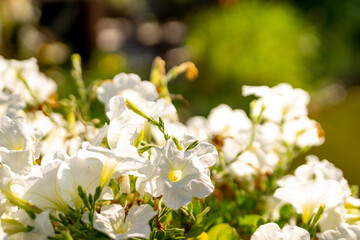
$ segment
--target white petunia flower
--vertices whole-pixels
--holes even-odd
[[[100,145],[105,137],[107,136],[108,132],[108,127],[109,127],[107,123],[105,123],[104,126],[103,125],[100,129],[99,128],[97,133],[90,142],[92,145],[96,146],[100,146]]]
[[[175,121],[170,121],[166,119],[164,120],[165,128],[165,132],[170,136],[180,139],[184,137],[184,135],[188,134],[187,131],[187,129],[185,125],[179,122]],[[156,127],[152,126],[151,127],[151,136],[153,137],[154,141],[157,145],[162,146],[166,143],[163,133],[160,132]]]
[[[78,186],[81,186],[86,195],[90,194],[90,193],[94,195],[96,187],[100,186],[99,185],[102,169],[101,162],[87,161],[81,157],[75,156],[70,159],[67,164],[63,164],[59,170],[58,177],[58,181],[60,188],[60,193],[63,198],[67,203],[68,205],[77,209],[80,209],[83,202],[78,193]]]
[[[209,126],[213,135],[220,135],[225,138],[229,137],[230,138],[234,138],[241,144],[245,144],[249,141],[251,134],[252,125],[251,120],[247,117],[246,113],[242,110],[237,109],[233,110],[228,106],[223,103],[215,108],[211,110],[211,111],[208,117]]]
[[[118,177],[122,175],[129,175],[144,176],[137,171],[145,167],[150,163],[145,159],[140,157],[137,152],[136,148],[129,145],[122,148],[118,148],[115,150],[111,150],[100,147],[96,147],[91,145],[87,142],[83,142],[83,149],[79,149],[78,156],[88,162],[88,164],[91,162],[99,163],[102,165],[101,169],[101,173],[100,177],[99,182],[100,187],[104,187],[107,183],[112,177]]]
[[[309,232],[302,228],[295,226],[286,226],[281,230],[279,226],[275,223],[270,223],[263,225],[258,228],[251,238],[251,240],[310,240],[310,236]]]
[[[22,96],[24,100],[28,103],[33,105],[44,102],[47,99],[57,90],[57,86],[55,82],[51,79],[47,78],[44,74],[40,72],[35,58],[31,58],[23,61],[13,60],[5,60],[8,66],[0,72],[0,80],[3,84],[3,89],[8,89],[13,93]]]
[[[12,171],[11,171],[10,167],[5,164],[2,164],[0,168],[0,190],[5,196],[6,197],[13,194],[13,193],[20,197],[22,197],[25,192],[39,179],[42,178],[42,173],[39,166],[33,166],[30,171],[26,176],[17,174]],[[0,197],[2,197],[2,195],[0,192]]]
[[[106,129],[98,129],[91,125],[87,124],[85,128],[84,123],[77,121],[74,128],[74,132],[69,133],[67,123],[61,114],[53,113],[51,115],[51,122],[48,117],[44,116],[40,113],[36,112],[35,116],[30,116],[30,124],[36,126],[47,125],[44,127],[38,127],[46,134],[42,141],[43,146],[42,150],[42,154],[44,155],[59,151],[64,151],[71,157],[75,156],[77,152],[81,147],[83,141],[89,140],[97,145],[101,143],[105,131],[106,136]]]
[[[2,164],[0,168],[0,216],[8,216],[14,213],[19,211],[18,207],[12,203],[21,201],[21,205],[25,203],[22,199],[24,194],[36,181],[42,177],[40,170],[39,172],[39,167],[33,167],[31,172],[27,176],[17,174],[11,171],[11,170],[6,164]]]
[[[75,156],[77,152],[81,147],[83,141],[82,137],[78,136],[72,136],[68,131],[66,128],[60,126],[55,128],[49,133],[49,135],[41,142],[43,143],[42,154],[44,154],[45,155],[59,150],[64,151],[70,156]]]
[[[55,232],[51,223],[50,218],[50,212],[48,209],[47,211],[43,211],[43,212],[36,216],[36,218],[34,222],[34,226],[35,228],[30,232],[37,234],[39,240],[42,239],[46,240],[49,237],[55,237]]]
[[[233,175],[240,177],[249,179],[261,172],[272,172],[277,165],[280,159],[277,153],[281,150],[281,140],[280,127],[276,124],[268,122],[261,124],[254,124],[247,116],[243,110],[233,110],[224,103],[211,110],[207,121],[204,117],[197,117],[193,118],[188,121],[188,130],[198,135],[203,136],[203,139],[211,139],[212,143],[216,145],[221,152],[226,162],[229,163],[227,170]]]
[[[343,204],[338,204],[338,205],[326,209],[321,218],[319,221],[319,225],[321,232],[323,232],[327,230],[334,230],[339,223],[344,222],[346,213],[346,210]]]
[[[299,180],[304,182],[312,179],[317,181],[328,180],[334,180],[339,182],[343,187],[344,191],[347,191],[350,196],[351,191],[347,181],[343,176],[343,172],[339,169],[334,166],[335,165],[329,162],[330,161],[324,160],[320,161],[318,157],[313,155],[311,155],[306,157],[307,162],[296,169],[294,173],[295,177]]]
[[[144,119],[140,116],[134,113],[126,107],[125,102],[125,98],[118,96],[111,98],[109,105],[111,110],[106,114],[110,120],[110,122],[107,133],[107,140],[109,145],[111,149],[115,149],[119,142],[127,142],[130,144],[131,140],[134,140],[144,126]]]
[[[280,188],[275,191],[274,196],[279,199],[292,204],[295,208],[297,213],[302,213],[302,218],[304,223],[307,223],[313,213],[317,211],[321,204],[325,204],[324,216],[328,210],[334,207],[343,205],[346,197],[348,196],[348,192],[344,190],[340,183],[336,181],[332,180],[326,180],[319,182],[312,180],[306,182],[302,182],[295,179],[290,180],[285,186]]]
[[[26,106],[25,102],[22,101],[20,95],[12,94],[6,92],[0,91],[0,116],[1,116],[5,115],[11,117],[9,118],[14,118],[17,114],[18,111],[26,107]]]
[[[107,136],[108,142],[111,149],[115,149],[125,143],[132,145],[134,140],[136,139],[142,129],[144,129],[146,135],[152,134],[152,136],[157,136],[156,139],[160,142],[160,137],[155,134],[159,132],[158,127],[153,126],[144,118],[138,115],[126,107],[124,98],[120,96],[115,96],[110,101],[110,111],[106,113],[110,121]],[[175,107],[170,103],[166,102],[163,98],[156,101],[148,101],[140,103],[138,106],[146,115],[156,120],[158,120],[161,116],[165,124],[165,128],[167,127],[169,122],[177,120],[177,115]],[[163,138],[163,134],[159,136]],[[176,133],[176,130],[172,132]]]
[[[268,152],[273,152],[271,151],[279,152],[283,152],[285,151],[284,147],[281,142],[281,127],[277,124],[270,122],[266,122],[260,125],[256,125],[255,134],[255,138],[254,140],[260,144],[263,151]]]
[[[148,179],[138,179],[137,189],[141,186],[145,188],[151,195],[156,196],[163,195],[163,200],[164,204],[172,209],[176,210],[192,201],[192,197],[203,198],[209,195],[215,189],[210,179],[210,174],[208,168],[205,167],[204,163],[208,164],[212,164],[212,160],[207,162],[203,159],[199,158],[198,153],[184,150],[179,151],[172,140],[166,142],[165,146],[161,148],[155,148],[151,155],[151,160],[152,170],[149,171],[150,175]]]
[[[286,121],[301,117],[307,116],[307,106],[310,100],[309,94],[303,90],[299,89],[295,89],[290,85],[286,83],[282,83],[272,88],[265,86],[243,86],[243,95],[245,96],[254,95],[261,98],[254,101],[251,105],[251,112],[252,116],[256,118],[260,116],[265,119],[280,123],[283,118]]]
[[[187,130],[189,134],[201,140],[206,140],[210,138],[212,134],[210,129],[208,120],[204,117],[200,116],[190,117],[186,122]]]
[[[203,140],[207,139],[215,144],[218,148],[222,150],[227,158],[232,160],[239,152],[245,148],[251,138],[252,128],[252,123],[243,110],[236,109],[234,110],[227,105],[221,103],[220,105],[212,109],[207,119],[200,117],[193,117],[188,120],[186,124],[188,129],[189,134],[197,137],[198,139]]]
[[[358,197],[353,197],[351,196],[346,199],[345,204],[346,212],[345,217],[345,221],[346,223],[360,225],[360,199],[356,198]]]
[[[311,120],[306,117],[303,117],[298,119],[285,122],[283,129],[283,140],[289,144],[298,146],[298,147],[302,148],[321,145],[324,141],[324,137],[322,133],[322,130],[317,122],[313,120]]]
[[[99,186],[100,179],[102,171],[102,165],[100,161],[93,161],[76,156],[71,158],[64,152],[56,152],[44,156],[42,160],[43,177],[37,180],[24,194],[24,199],[43,209],[58,210],[66,213],[68,210],[68,206],[78,209],[80,209],[83,202],[81,198],[78,195],[78,186],[81,186],[86,195],[95,193],[95,189]],[[112,197],[106,195],[109,191],[106,187],[102,193],[101,199],[108,199]]]
[[[221,151],[226,162],[233,162],[238,156],[238,154],[246,149],[250,143],[252,133],[253,125],[251,121],[243,110],[231,109],[228,105],[222,104],[212,109],[207,119],[200,117],[194,117],[188,120],[187,123],[188,132],[202,140],[209,140]],[[249,170],[251,167],[246,166],[246,163],[238,162],[231,167],[230,171],[234,173],[241,171],[245,168]],[[239,163],[243,168],[239,169]],[[246,169],[245,172],[249,172]]]
[[[314,181],[319,183],[330,180],[338,182],[338,185],[342,188],[343,196],[347,197],[351,195],[351,191],[347,181],[343,178],[343,174],[341,170],[337,168],[326,160],[319,161],[319,159],[315,156],[306,156],[307,163],[300,166],[295,170],[294,176],[290,175],[285,176],[277,182],[278,185],[284,187],[295,184],[302,183],[304,184],[310,181],[312,182]],[[322,231],[330,229],[335,229],[337,225],[345,219],[346,211],[343,200],[341,203],[331,206],[326,206],[326,210],[323,214],[319,222],[320,227]]]
[[[265,152],[262,146],[259,142],[254,141],[250,147],[241,153],[241,155],[237,157],[235,161],[231,162],[233,163],[228,166],[228,171],[232,174],[239,177],[243,177],[249,179],[253,175],[257,175],[259,171],[263,173],[271,173],[277,165],[279,159],[277,155],[273,152]]]
[[[336,230],[330,230],[323,232],[320,236],[320,240],[356,240],[360,239],[360,226],[358,225],[350,225],[345,223],[341,223],[337,226]]]
[[[109,103],[111,98],[115,96],[121,96],[130,100],[137,104],[142,101],[152,101],[158,99],[158,94],[155,86],[151,82],[147,81],[141,81],[140,77],[135,74],[131,74],[121,73],[116,75],[112,81],[105,81],[102,85],[98,87],[97,91],[97,95],[98,99],[106,105],[106,110],[109,110]]]
[[[23,113],[23,115],[29,125],[31,125],[33,128],[38,129],[42,132],[42,134],[46,139],[46,137],[50,132],[56,128],[58,128],[60,124],[59,124],[61,121],[63,126],[65,123],[62,118],[63,118],[60,114],[56,113],[52,113],[51,117],[57,121],[59,122],[57,123],[54,122],[40,110],[37,110],[39,111]]]
[[[94,218],[94,228],[101,232],[107,234],[110,238],[118,240],[122,239],[135,238],[149,238],[150,232],[149,221],[158,213],[153,210],[151,206],[147,204],[136,206],[131,207],[127,214],[125,214],[124,208],[119,205],[113,204],[114,205],[102,206],[100,214],[95,213]],[[83,221],[88,222],[87,218],[87,214],[84,214]]]
[[[39,141],[41,138],[41,133],[32,129],[25,121],[23,118],[17,118],[13,120],[3,115],[0,119],[0,155],[2,159],[2,163],[8,165],[14,173],[26,175],[31,171],[31,167],[34,161],[39,157],[41,145]]]
[[[51,223],[50,218],[50,212],[48,209],[47,211],[43,211],[43,212],[36,216],[36,218],[34,222],[34,228],[31,232],[25,233],[23,233],[24,238],[22,239],[31,239],[46,240],[50,238],[48,237],[55,237],[55,232]],[[15,234],[14,236],[11,237],[15,237]]]
[[[21,240],[45,240],[51,237],[55,237],[55,232],[49,218],[50,211],[44,211],[36,216],[34,221],[27,216],[24,211],[20,210],[23,216],[20,215],[14,218],[2,219],[6,223],[5,227],[9,234],[10,235],[8,239]],[[26,225],[35,227],[30,231],[25,227]]]
[[[67,213],[69,210],[68,205],[66,201],[61,194],[61,190],[58,179],[59,169],[63,168],[66,164],[65,159],[54,159],[43,167],[43,177],[34,183],[25,193],[23,197],[26,200],[41,208],[41,209],[58,210]]]
[[[200,163],[203,164],[204,168],[207,168],[213,166],[218,160],[218,153],[214,145],[206,142],[199,142],[199,140],[192,136],[188,135],[184,135],[182,139],[180,141],[181,146],[187,151],[192,153],[196,155]],[[191,145],[195,143],[196,141],[196,145],[195,147],[191,147]]]
[[[23,233],[28,231],[27,227],[25,226],[33,226],[35,221],[31,218],[30,218],[26,211],[20,208],[17,208],[16,211],[11,212],[7,215],[4,215],[1,219],[2,229],[3,227],[4,232],[8,234],[9,235],[9,239],[27,239],[29,238],[25,238]]]

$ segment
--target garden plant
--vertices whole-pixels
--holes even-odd
[[[58,100],[56,83],[40,72],[35,58],[21,61],[0,58],[0,239],[196,239],[200,240],[213,239],[303,239],[360,239],[360,200],[357,195],[357,187],[349,185],[341,170],[328,161],[306,153],[311,147],[321,145],[325,138],[324,131],[316,121],[309,119],[307,106],[311,98],[307,92],[285,83],[274,86],[242,86],[243,96],[253,96],[249,113],[220,103],[205,117],[195,116],[182,123],[172,102],[179,99],[179,94],[169,93],[168,83],[183,73],[190,80],[197,78],[198,70],[192,62],[186,62],[165,71],[165,62],[160,58],[155,58],[148,82],[133,73],[119,73],[110,80],[94,81],[87,86],[83,79],[80,56],[75,54],[72,58],[71,75],[77,87],[77,93]],[[306,162],[291,172],[290,168],[294,159],[305,156]],[[107,117],[106,122],[100,119],[98,110],[94,106],[96,102],[102,104]]]

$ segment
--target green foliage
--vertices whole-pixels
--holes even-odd
[[[106,235],[100,232],[93,228],[93,217],[95,213],[97,205],[98,200],[100,197],[102,189],[99,187],[96,188],[94,195],[90,194],[86,195],[81,186],[78,186],[78,194],[81,198],[83,202],[83,205],[81,209],[73,209],[69,207],[69,211],[66,215],[60,212],[57,216],[53,215],[50,215],[50,219],[55,227],[55,237],[49,239],[57,240],[80,239],[109,239]],[[85,210],[89,212],[88,217],[88,221],[91,224],[87,224],[83,218]]]
[[[290,205],[292,204],[285,204],[280,208],[279,213],[280,216],[278,221],[277,222],[277,223],[281,228],[285,226],[284,225],[288,223],[291,218],[296,215],[292,206]]]
[[[224,239],[235,239],[233,240],[239,239],[239,236],[234,228],[232,228],[229,224],[225,223],[221,223],[223,224],[219,224],[210,229],[208,233],[209,237],[209,239],[219,240]]]
[[[199,79],[192,84],[187,97],[193,104],[192,95],[195,95],[192,89],[196,89],[196,94],[208,96],[206,100],[198,104],[212,106],[221,101],[240,108],[238,97],[241,93],[241,86],[245,84],[252,85],[266,84],[271,86],[281,82],[289,82],[294,86],[305,88],[309,88],[309,84],[315,80],[311,66],[318,61],[318,54],[319,42],[317,34],[314,28],[304,20],[303,16],[292,6],[283,2],[242,1],[236,5],[228,8],[214,8],[192,16],[189,20],[191,27],[186,44],[189,48],[193,56],[193,60],[198,67],[200,72]],[[201,101],[204,99],[195,99]]]

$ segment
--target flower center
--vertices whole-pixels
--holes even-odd
[[[14,150],[19,151],[24,149],[24,146],[21,144],[17,144],[15,145],[16,144],[12,145],[11,150]]]
[[[126,225],[124,222],[124,224],[119,227],[121,228],[119,228],[117,233],[122,233],[122,234],[127,232],[129,227],[127,223]]]
[[[115,222],[112,223],[112,227],[115,233],[118,234],[122,234],[128,232],[130,225],[129,223],[125,223],[125,220],[121,219],[119,221]]]
[[[316,208],[315,204],[310,202],[311,203],[306,203],[306,204],[302,206],[302,216],[303,222],[308,222],[311,217],[313,213]]]
[[[169,179],[173,182],[177,182],[181,180],[183,176],[183,174],[182,170],[171,170],[171,172],[169,174]]]

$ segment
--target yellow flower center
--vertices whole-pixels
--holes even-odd
[[[125,224],[124,222],[124,224],[119,227],[121,228],[119,228],[117,233],[119,233],[123,234],[127,232],[128,232],[128,224]]]
[[[304,223],[307,223],[310,219],[313,214],[315,208],[315,204],[313,203],[306,203],[306,204],[302,206],[302,219]]]
[[[15,142],[10,143],[11,145],[11,146],[10,150],[14,150],[19,151],[24,149],[24,145],[22,141],[20,139],[19,141],[14,143]]]
[[[169,174],[169,179],[173,182],[177,182],[181,180],[183,176],[183,174],[182,170],[171,170],[171,172]]]
[[[113,229],[116,234],[122,234],[128,232],[129,228],[130,228],[130,224],[129,223],[125,223],[125,220],[121,219],[119,221],[112,223],[112,225]]]

